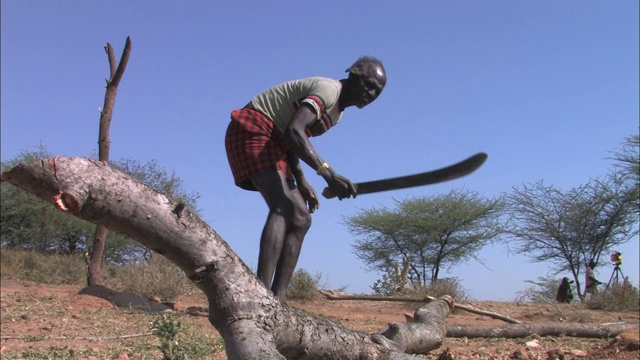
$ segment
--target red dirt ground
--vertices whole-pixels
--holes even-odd
[[[150,315],[135,311],[117,308],[108,301],[89,295],[79,295],[79,286],[51,286],[13,280],[3,280],[0,287],[1,329],[0,358],[19,359],[21,351],[38,349],[46,350],[62,346],[66,349],[92,349],[98,351],[102,348],[124,346],[116,336],[149,332]],[[637,327],[612,339],[584,339],[569,337],[538,337],[534,335],[524,339],[465,339],[447,338],[442,347],[425,356],[426,359],[564,359],[640,359],[638,347],[639,338]],[[292,306],[331,318],[354,330],[373,333],[381,331],[389,322],[405,322],[405,314],[412,314],[417,304],[395,302],[347,301],[333,301],[319,298],[308,303],[290,302]],[[620,312],[606,312],[586,309],[582,304],[542,304],[495,302],[473,302],[465,304],[476,308],[493,312],[531,323],[567,320],[587,324],[597,324],[623,321],[639,323],[638,311]],[[206,299],[200,294],[194,294],[179,300],[176,306],[176,316],[187,325],[198,327],[212,336],[219,336],[198,309],[207,306]],[[447,318],[447,324],[502,326],[505,322],[463,311],[457,310]],[[118,358],[127,359],[147,358],[125,350]],[[227,359],[221,354],[211,359]],[[533,341],[537,346],[527,345]]]

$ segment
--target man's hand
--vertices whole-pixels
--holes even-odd
[[[319,208],[319,201],[315,191],[309,184],[306,180],[303,180],[298,182],[298,189],[301,195],[307,204],[310,213],[312,213]]]
[[[353,183],[348,179],[336,173],[332,168],[328,168],[322,175],[327,182],[328,186],[335,192],[340,200],[351,197],[355,198],[357,195],[357,189]]]

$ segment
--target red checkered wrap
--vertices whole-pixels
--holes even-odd
[[[245,108],[238,110],[234,110],[231,114],[231,121],[228,126],[225,138],[225,145],[228,159],[236,185],[247,190],[257,190],[251,181],[252,177],[262,172],[281,170],[289,180],[294,180],[293,174],[286,159],[289,146],[280,130],[276,128],[272,120],[262,113],[256,110]]]

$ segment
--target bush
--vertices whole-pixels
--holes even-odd
[[[0,254],[0,274],[3,279],[17,279],[36,282],[43,284],[61,285],[80,284],[86,282],[86,265],[84,259],[78,254],[70,255],[66,254],[44,253],[34,251],[14,249],[7,247],[2,247]]]
[[[287,298],[296,300],[307,301],[314,299],[318,294],[317,290],[320,288],[321,273],[318,273],[314,276],[304,269],[301,268],[296,270],[288,286],[287,294]]]
[[[439,279],[427,286],[422,288],[419,294],[425,294],[434,297],[438,298],[445,295],[448,295],[455,299],[455,301],[461,303],[470,300],[470,297],[467,289],[463,288],[460,284],[459,279],[455,278],[446,278],[442,279]]]
[[[449,295],[457,302],[461,303],[470,300],[470,297],[467,289],[463,288],[457,278],[442,278],[444,279],[439,279],[425,286],[418,286],[410,287],[403,295],[419,297],[420,296],[429,296],[437,298],[445,295]]]
[[[640,306],[640,291],[628,282],[622,283],[614,283],[609,287],[594,294],[585,302],[588,309],[598,309],[608,311],[616,311],[637,310]]]
[[[122,291],[127,291],[149,297],[157,296],[164,301],[176,301],[181,296],[193,292],[195,287],[186,276],[183,271],[164,257],[154,253],[149,262],[142,262],[119,267],[113,266],[108,267],[106,273],[102,275],[105,286]]]
[[[547,303],[551,302],[553,303],[557,302],[556,299],[557,292],[560,282],[560,280],[550,277],[538,277],[538,281],[528,280],[524,282],[532,284],[525,289],[518,292],[515,301],[520,302]],[[571,293],[574,295],[574,299],[578,299],[575,293],[574,285],[572,283],[571,288]]]
[[[187,278],[184,272],[164,257],[155,254],[148,263],[143,262],[121,266],[108,265],[104,266],[101,277],[105,286],[118,291],[127,291],[148,297],[157,296],[164,301],[174,301],[181,296],[193,292],[196,288]],[[86,285],[87,266],[83,257],[77,254],[73,255],[47,253],[3,247],[0,253],[0,272],[2,279],[17,279],[52,285]]]

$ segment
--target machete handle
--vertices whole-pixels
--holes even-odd
[[[322,193],[323,197],[327,198],[325,199],[330,199],[338,196],[337,195],[330,187],[325,187]],[[356,188],[357,190],[357,184],[353,184]]]
[[[336,197],[336,195],[329,187],[325,187],[322,193],[323,197],[327,198],[325,199],[330,199]]]

